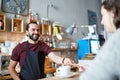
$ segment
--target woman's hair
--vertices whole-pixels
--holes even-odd
[[[30,26],[30,24],[37,24],[38,26],[37,22],[31,22],[27,24],[26,27],[27,32]]]
[[[116,27],[117,30],[120,26],[120,0],[105,0],[102,2],[102,6],[108,11],[112,11],[114,15],[114,21],[113,22]]]

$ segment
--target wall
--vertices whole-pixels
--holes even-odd
[[[33,12],[35,12],[39,14],[39,18],[41,19],[43,17],[47,17],[47,5],[51,4],[54,6],[49,7],[49,14],[48,18],[49,18],[51,22],[57,21],[61,23],[63,26],[63,30],[64,30],[73,23],[76,23],[77,26],[85,25],[88,24],[88,20],[87,11],[88,9],[93,11],[96,12],[97,16],[97,19],[98,25],[97,25],[99,33],[102,28],[99,27],[101,27],[100,22],[101,18],[100,11],[100,2],[102,1],[98,0],[36,0],[38,1],[33,0],[29,0],[30,8]],[[73,38],[74,41],[76,41],[82,37],[80,36],[84,36],[83,35],[81,32],[81,30],[78,30],[77,32],[72,35],[66,35],[68,36],[72,38]],[[7,27],[9,31],[10,29],[10,24],[11,18],[12,18],[15,16],[9,13],[7,13]],[[27,17],[23,17],[25,16],[21,17],[25,19],[26,22]]]
[[[6,40],[11,41],[18,42],[22,41],[25,35],[24,33],[17,33],[5,32],[0,32],[0,42],[4,42]]]

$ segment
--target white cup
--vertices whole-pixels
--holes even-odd
[[[65,76],[69,75],[70,71],[70,66],[60,66],[60,67],[56,69],[56,74],[63,76]]]

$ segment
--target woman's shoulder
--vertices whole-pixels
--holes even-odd
[[[115,32],[114,32],[108,40],[111,42],[111,41],[115,42],[120,40],[120,29],[119,29]]]
[[[114,51],[120,47],[120,42],[119,44],[120,36],[120,29],[119,29],[111,35],[108,39],[108,41],[107,39],[104,45],[104,47],[103,45],[101,52],[102,50],[105,54],[105,50],[106,51],[110,53],[114,52]]]
[[[120,28],[118,29],[117,30],[114,34],[115,36],[119,36],[120,38]]]

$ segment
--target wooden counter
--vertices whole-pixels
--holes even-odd
[[[0,79],[1,80],[13,80],[11,76],[9,75],[2,76],[1,74]]]
[[[37,80],[78,80],[79,78],[80,73],[78,71],[74,76],[67,78],[60,78],[55,76],[46,78],[40,79]]]
[[[55,76],[46,78],[40,79],[37,80],[78,80],[79,78],[80,73],[79,72],[77,73],[73,76],[68,78],[60,78]],[[7,76],[0,76],[0,80],[13,80],[11,76],[9,75],[5,75]]]

